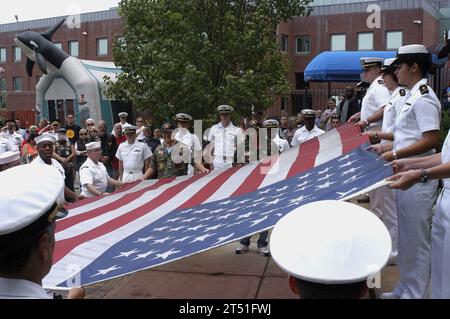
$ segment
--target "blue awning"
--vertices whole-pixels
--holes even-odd
[[[379,57],[384,59],[396,57],[396,51],[325,51],[316,56],[308,65],[305,70],[304,75],[305,81],[332,82],[360,82],[360,75],[362,71],[360,61],[360,57]]]
[[[325,51],[315,57],[308,65],[305,70],[304,75],[305,81],[324,82],[360,82],[360,75],[362,71],[360,63],[360,57],[379,57],[384,59],[396,57],[396,51]],[[439,66],[443,65],[447,62],[447,58],[438,60],[436,55],[433,55],[433,62]]]

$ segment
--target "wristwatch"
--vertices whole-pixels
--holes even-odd
[[[395,160],[399,159],[398,158],[397,154],[395,150],[392,151],[393,159]]]
[[[428,182],[429,178],[429,176],[425,169],[422,168],[421,171],[422,175],[421,176],[420,182],[423,183],[424,183]]]
[[[375,132],[374,138],[375,136],[375,141],[378,142],[380,141],[380,139],[377,132],[376,134]]]

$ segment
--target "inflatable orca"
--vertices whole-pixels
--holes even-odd
[[[47,74],[49,69],[55,71],[60,69],[64,61],[70,57],[67,53],[55,46],[52,42],[52,36],[64,23],[66,19],[62,19],[59,23],[45,31],[44,33],[40,33],[33,31],[26,31],[17,35],[15,39],[16,44],[23,50],[27,57],[26,71],[31,78],[32,75],[34,64],[37,63],[39,67],[44,74]]]

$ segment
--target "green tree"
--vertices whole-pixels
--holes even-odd
[[[265,109],[273,104],[276,96],[289,89],[287,78],[289,64],[286,55],[280,52],[276,39],[276,29],[278,24],[296,16],[309,15],[311,10],[310,4],[313,0],[235,0],[122,0],[119,6],[119,13],[123,20],[124,36],[118,39],[114,48],[114,61],[124,71],[119,75],[116,83],[110,83],[109,93],[119,99],[128,100],[141,109],[150,109],[156,121],[171,119],[176,112],[188,112],[196,118],[212,117],[217,106],[221,104],[232,104],[239,115],[250,116],[252,104],[258,109]]]

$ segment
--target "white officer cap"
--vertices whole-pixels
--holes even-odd
[[[176,114],[175,118],[177,121],[188,122],[192,120],[192,116],[186,113],[180,113]]]
[[[263,126],[267,128],[275,128],[279,126],[279,122],[277,120],[273,119],[268,119],[263,122]]]
[[[378,272],[387,263],[391,250],[391,238],[382,221],[371,212],[355,204],[334,200],[327,200],[309,203],[294,210],[279,220],[273,230],[270,241],[270,248],[273,259],[282,270],[295,277],[306,281],[323,284],[337,284],[354,283],[366,280],[370,276]]]
[[[35,141],[37,145],[38,145],[43,142],[49,141],[50,142],[55,143],[56,139],[53,135],[48,133],[45,133],[37,137],[35,137]]]
[[[431,55],[425,46],[420,44],[410,44],[412,45],[407,45],[400,47],[397,53],[397,57],[393,64],[396,65],[407,62],[416,62],[424,60],[427,62],[431,63]]]
[[[381,66],[383,62],[383,58],[373,57],[361,57],[360,60],[361,66],[363,69],[368,67],[375,66]]]
[[[130,124],[126,124],[122,126],[124,127],[122,128],[124,133],[132,132],[136,132],[138,128],[135,126]]]
[[[97,149],[101,148],[101,142],[91,142],[84,145],[86,146],[86,150],[88,151]]]
[[[383,62],[382,68],[380,69],[385,70],[392,68],[393,66],[393,62],[397,59],[395,58],[388,58],[390,59],[385,59]]]
[[[217,109],[218,113],[223,114],[230,113],[234,111],[234,108],[232,106],[228,105],[221,105],[217,107]]]
[[[67,211],[60,210],[56,203],[59,196],[64,188],[64,180],[60,172],[55,168],[49,165],[30,165],[28,164],[14,167],[0,173],[0,179],[3,185],[10,185],[10,187],[3,187],[0,193],[0,212],[2,212],[2,220],[0,224],[0,236],[10,234],[20,230],[37,222],[40,226],[50,224],[56,219],[66,215]],[[27,181],[16,187],[18,181]],[[56,209],[51,209],[54,205]]]
[[[20,158],[20,153],[19,151],[15,152],[11,151],[7,151],[5,152],[0,154],[0,165],[3,165],[11,163],[19,160]]]
[[[125,112],[121,112],[117,115],[120,117],[127,117],[128,115],[129,114]]]
[[[303,109],[301,112],[302,117],[316,117],[316,111],[315,111],[311,109]]]

